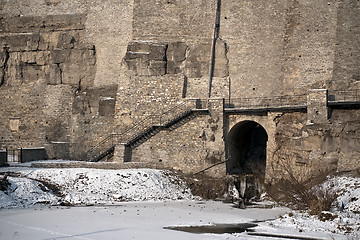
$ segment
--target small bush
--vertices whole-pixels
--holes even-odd
[[[0,178],[0,191],[7,192],[8,188],[10,185],[10,184],[8,180],[8,175],[6,172],[3,177]]]
[[[200,196],[201,198],[209,200],[213,200],[222,199],[224,195],[227,191],[229,185],[231,181],[231,178],[213,178],[203,174],[199,174],[195,176],[193,175],[189,175],[185,177],[188,186],[191,190],[192,194],[196,196]]]
[[[324,182],[329,174],[328,172],[322,172],[306,180],[298,180],[289,170],[287,176],[277,180],[270,185],[267,186],[268,194],[272,199],[289,207],[296,210],[309,210],[309,214],[321,216],[322,212],[330,210],[332,205],[336,198],[336,194],[332,192],[327,189],[320,186],[320,183]]]

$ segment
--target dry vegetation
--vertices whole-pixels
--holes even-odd
[[[196,196],[200,196],[201,198],[209,200],[210,199],[214,200],[223,198],[225,193],[227,193],[228,188],[229,184],[233,181],[232,178],[228,177],[220,178],[213,178],[203,174],[199,174],[195,175],[189,175],[185,176],[186,182],[188,186],[191,190],[192,194]]]
[[[323,183],[332,172],[333,171],[320,171],[317,173],[305,178],[300,174],[294,174],[290,167],[283,167],[283,175],[267,186],[267,192],[270,197],[278,203],[283,204],[296,210],[309,210],[309,213],[313,215],[318,215],[319,217],[323,217],[323,211],[327,211],[330,210],[333,203],[337,197],[336,193],[332,192],[325,188],[320,187],[320,184]]]

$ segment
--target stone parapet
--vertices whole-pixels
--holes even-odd
[[[41,162],[31,163],[30,167],[39,168],[86,168],[107,169],[123,169],[144,168],[148,168],[163,169],[165,168],[161,165],[163,164],[144,162],[133,162],[129,163],[111,162],[97,162],[95,163],[91,162],[73,161],[65,162],[67,161],[59,162],[53,162],[49,161],[51,162]]]
[[[309,124],[316,123],[324,123],[328,120],[329,116],[328,103],[328,90],[326,89],[313,89],[308,91],[307,106],[307,112],[308,122]]]

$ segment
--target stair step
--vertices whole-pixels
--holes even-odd
[[[176,116],[165,123],[166,124],[160,125],[153,125],[141,131],[129,138],[127,142],[125,142],[126,146],[128,146],[132,147],[144,142],[165,128],[169,128],[187,119],[191,119],[188,117],[190,116],[195,112],[191,110],[187,110],[181,114]],[[112,146],[112,147],[102,152],[98,155],[92,158],[90,161],[99,161],[105,158],[111,154],[114,150],[114,146]],[[117,144],[119,143],[114,143]]]

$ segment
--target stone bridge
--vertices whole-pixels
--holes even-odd
[[[214,162],[204,164],[202,169],[197,169],[201,172],[215,168],[223,168],[219,171],[234,174],[244,173],[250,175],[255,168],[258,174],[265,175],[265,169],[270,169],[271,162],[265,159],[272,159],[277,148],[276,139],[277,124],[275,119],[287,112],[301,112],[307,115],[306,125],[323,124],[327,122],[331,114],[331,108],[345,108],[349,106],[360,106],[360,90],[329,92],[325,89],[314,89],[303,95],[287,95],[271,97],[244,98],[234,99],[190,99],[167,111],[149,117],[123,132],[110,134],[101,142],[90,150],[91,155],[89,159],[93,161],[99,161],[110,158],[117,162],[136,162],[154,155],[145,153],[144,146],[149,145],[155,145],[160,148],[165,144],[178,138],[179,130],[186,128],[192,123],[199,139],[210,140],[211,148],[218,149],[206,155]],[[206,129],[200,126],[206,123],[218,122],[209,127],[213,131],[211,136]],[[163,154],[167,154],[167,150],[163,150]],[[214,116],[218,116],[216,121]]]

